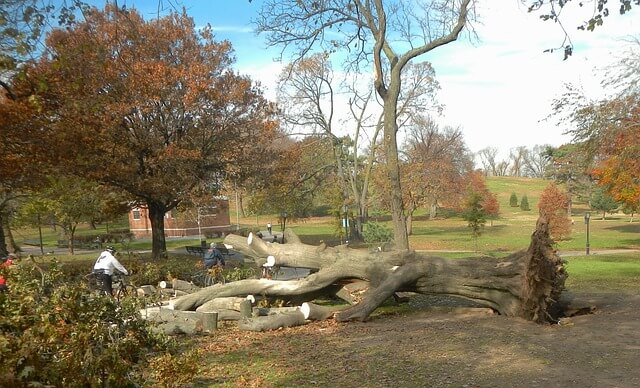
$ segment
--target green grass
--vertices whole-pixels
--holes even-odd
[[[566,259],[567,263],[566,267],[569,275],[566,285],[569,290],[581,292],[612,292],[635,293],[640,292],[640,253],[635,253],[631,254],[608,254],[570,257]]]
[[[491,191],[497,194],[501,208],[499,219],[487,223],[477,241],[477,246],[479,253],[495,256],[527,248],[538,217],[537,206],[540,194],[550,182],[542,179],[503,177],[489,177],[486,184]],[[472,252],[476,251],[476,244],[465,221],[450,211],[443,210],[440,217],[434,220],[429,220],[424,209],[420,209],[415,215],[413,225],[413,234],[409,237],[411,249],[424,250],[463,251]],[[590,224],[590,244],[592,251],[609,249],[640,248],[640,220],[630,223],[630,217],[622,214],[607,215],[606,220],[601,220],[599,215],[592,216]],[[303,242],[316,245],[323,241],[332,246],[341,242],[336,233],[339,229],[339,221],[332,217],[290,221],[286,225],[298,234]],[[557,242],[557,248],[561,251],[571,251],[584,250],[586,245],[586,226],[583,220],[585,209],[584,204],[576,204],[573,210],[573,218],[572,235],[566,240]],[[253,217],[240,218],[241,226],[265,229],[266,220],[278,219],[274,216],[264,215],[259,218]],[[134,250],[142,251],[151,249],[151,240],[146,239],[131,242],[127,245],[115,244],[120,251]],[[15,237],[19,244],[26,240],[37,241],[39,232],[34,227],[16,230]],[[43,228],[43,237],[46,251],[56,246],[60,231],[49,228]],[[523,194],[527,195],[532,211],[521,211],[519,207],[509,207],[509,198],[512,192],[516,193],[520,202]],[[166,243],[169,251],[188,245],[199,245],[199,238],[179,239],[167,238]],[[100,224],[96,230],[92,230],[85,226],[78,228],[78,235],[106,233],[106,226]],[[119,223],[109,225],[110,230],[126,228],[126,219]],[[382,215],[377,220],[391,227],[390,217]],[[280,226],[274,223],[274,232],[280,232]]]

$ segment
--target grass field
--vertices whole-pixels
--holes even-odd
[[[488,189],[497,194],[500,206],[500,218],[488,222],[477,242],[478,251],[485,254],[498,255],[526,248],[538,216],[537,207],[540,194],[549,182],[542,179],[503,177],[490,177],[487,181]],[[444,217],[429,220],[424,210],[419,210],[414,218],[413,233],[410,237],[410,248],[420,250],[466,251],[475,251],[476,244],[465,221],[458,216]],[[630,216],[620,213],[611,215],[602,220],[600,214],[592,214],[589,229],[591,251],[614,249],[640,249],[640,220],[636,219],[633,223]],[[340,229],[339,221],[331,217],[321,217],[288,221],[287,226],[297,233],[305,243],[314,244],[324,241],[331,245],[341,243],[337,233]],[[574,221],[570,239],[556,242],[559,251],[577,251],[584,250],[586,245],[586,226],[584,222],[585,204],[574,204],[572,220]],[[239,219],[242,226],[265,228],[267,222],[272,222],[278,217],[267,215],[257,217],[253,216]],[[14,234],[18,244],[38,241],[38,231],[32,228],[16,230]],[[45,252],[54,248],[59,237],[59,232],[50,228],[42,228]],[[523,195],[527,195],[531,210],[523,211],[518,207],[509,207],[510,194],[515,192],[520,202]],[[186,245],[192,245],[200,243],[197,237],[192,239],[167,239],[167,249],[170,251]],[[121,251],[150,249],[150,240],[138,240],[118,247]],[[100,225],[96,231],[83,226],[78,228],[78,235],[102,233],[106,230],[106,225]],[[127,228],[126,222],[109,225],[110,230]],[[390,225],[389,217],[379,219],[381,223]],[[274,222],[274,231],[280,231],[280,226]],[[235,203],[232,202],[230,212],[235,213]]]

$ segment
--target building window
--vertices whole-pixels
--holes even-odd
[[[138,209],[133,209],[132,214],[133,212],[133,219],[136,220],[140,220],[141,216],[140,210]]]

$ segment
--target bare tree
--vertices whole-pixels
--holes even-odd
[[[511,149],[509,157],[510,161],[510,175],[512,176],[519,177],[523,175],[523,170],[526,158],[527,150],[525,146],[521,146]]]
[[[402,200],[397,139],[398,123],[398,103],[402,89],[402,74],[410,61],[439,47],[455,41],[468,23],[473,0],[463,0],[459,2],[441,1],[386,2],[382,0],[367,1],[357,0],[328,0],[320,2],[307,2],[295,0],[268,0],[263,3],[257,23],[257,31],[267,33],[267,44],[281,47],[282,53],[289,52],[298,60],[318,49],[327,53],[333,53],[342,48],[346,49],[345,63],[354,71],[365,65],[373,64],[374,82],[375,89],[383,104],[384,118],[383,122],[384,146],[387,162],[387,170],[392,193],[392,216],[396,246],[400,249],[409,249],[408,240]]]
[[[363,82],[357,78],[350,83],[345,79],[337,79],[327,55],[317,54],[287,66],[281,74],[278,90],[278,100],[283,114],[282,118],[290,132],[301,134],[318,134],[330,143],[333,150],[336,172],[342,185],[343,201],[356,210],[356,233],[361,234],[366,220],[369,185],[372,170],[379,147],[379,136],[383,128],[384,118],[382,107],[374,100],[371,82]],[[428,62],[409,64],[403,75],[404,88],[399,98],[398,107],[399,128],[412,121],[418,113],[430,109],[439,111],[440,107],[435,102],[435,94],[439,88],[434,71]],[[351,119],[343,118],[346,123],[338,125],[340,98],[348,95],[348,105]],[[360,156],[365,149],[368,155]]]
[[[538,178],[544,178],[550,163],[550,156],[549,149],[552,147],[549,145],[535,145],[531,150],[527,150],[524,163],[524,173],[526,176]]]
[[[477,154],[479,158],[485,172],[485,176],[498,176],[498,160],[497,162],[498,149],[494,147],[488,147],[480,150]]]

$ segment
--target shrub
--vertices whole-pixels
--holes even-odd
[[[393,233],[391,229],[382,224],[376,222],[370,221],[365,226],[363,233],[364,241],[369,244],[379,244],[389,242],[393,240]]]
[[[518,207],[518,201],[517,196],[515,192],[512,192],[509,201],[509,203],[511,207]]]
[[[58,263],[54,261],[45,272],[41,266],[26,262],[12,267],[7,276],[9,292],[0,294],[0,357],[2,364],[0,375],[0,386],[138,386],[149,383],[142,375],[154,367],[148,362],[152,356],[164,354],[169,358],[174,347],[167,337],[154,330],[153,324],[143,319],[138,311],[142,306],[136,298],[128,298],[118,303],[111,298],[93,295],[80,283],[71,282],[63,274]]]
[[[527,195],[526,194],[522,196],[520,205],[520,209],[523,211],[528,211],[530,210],[530,206],[529,204]]]

